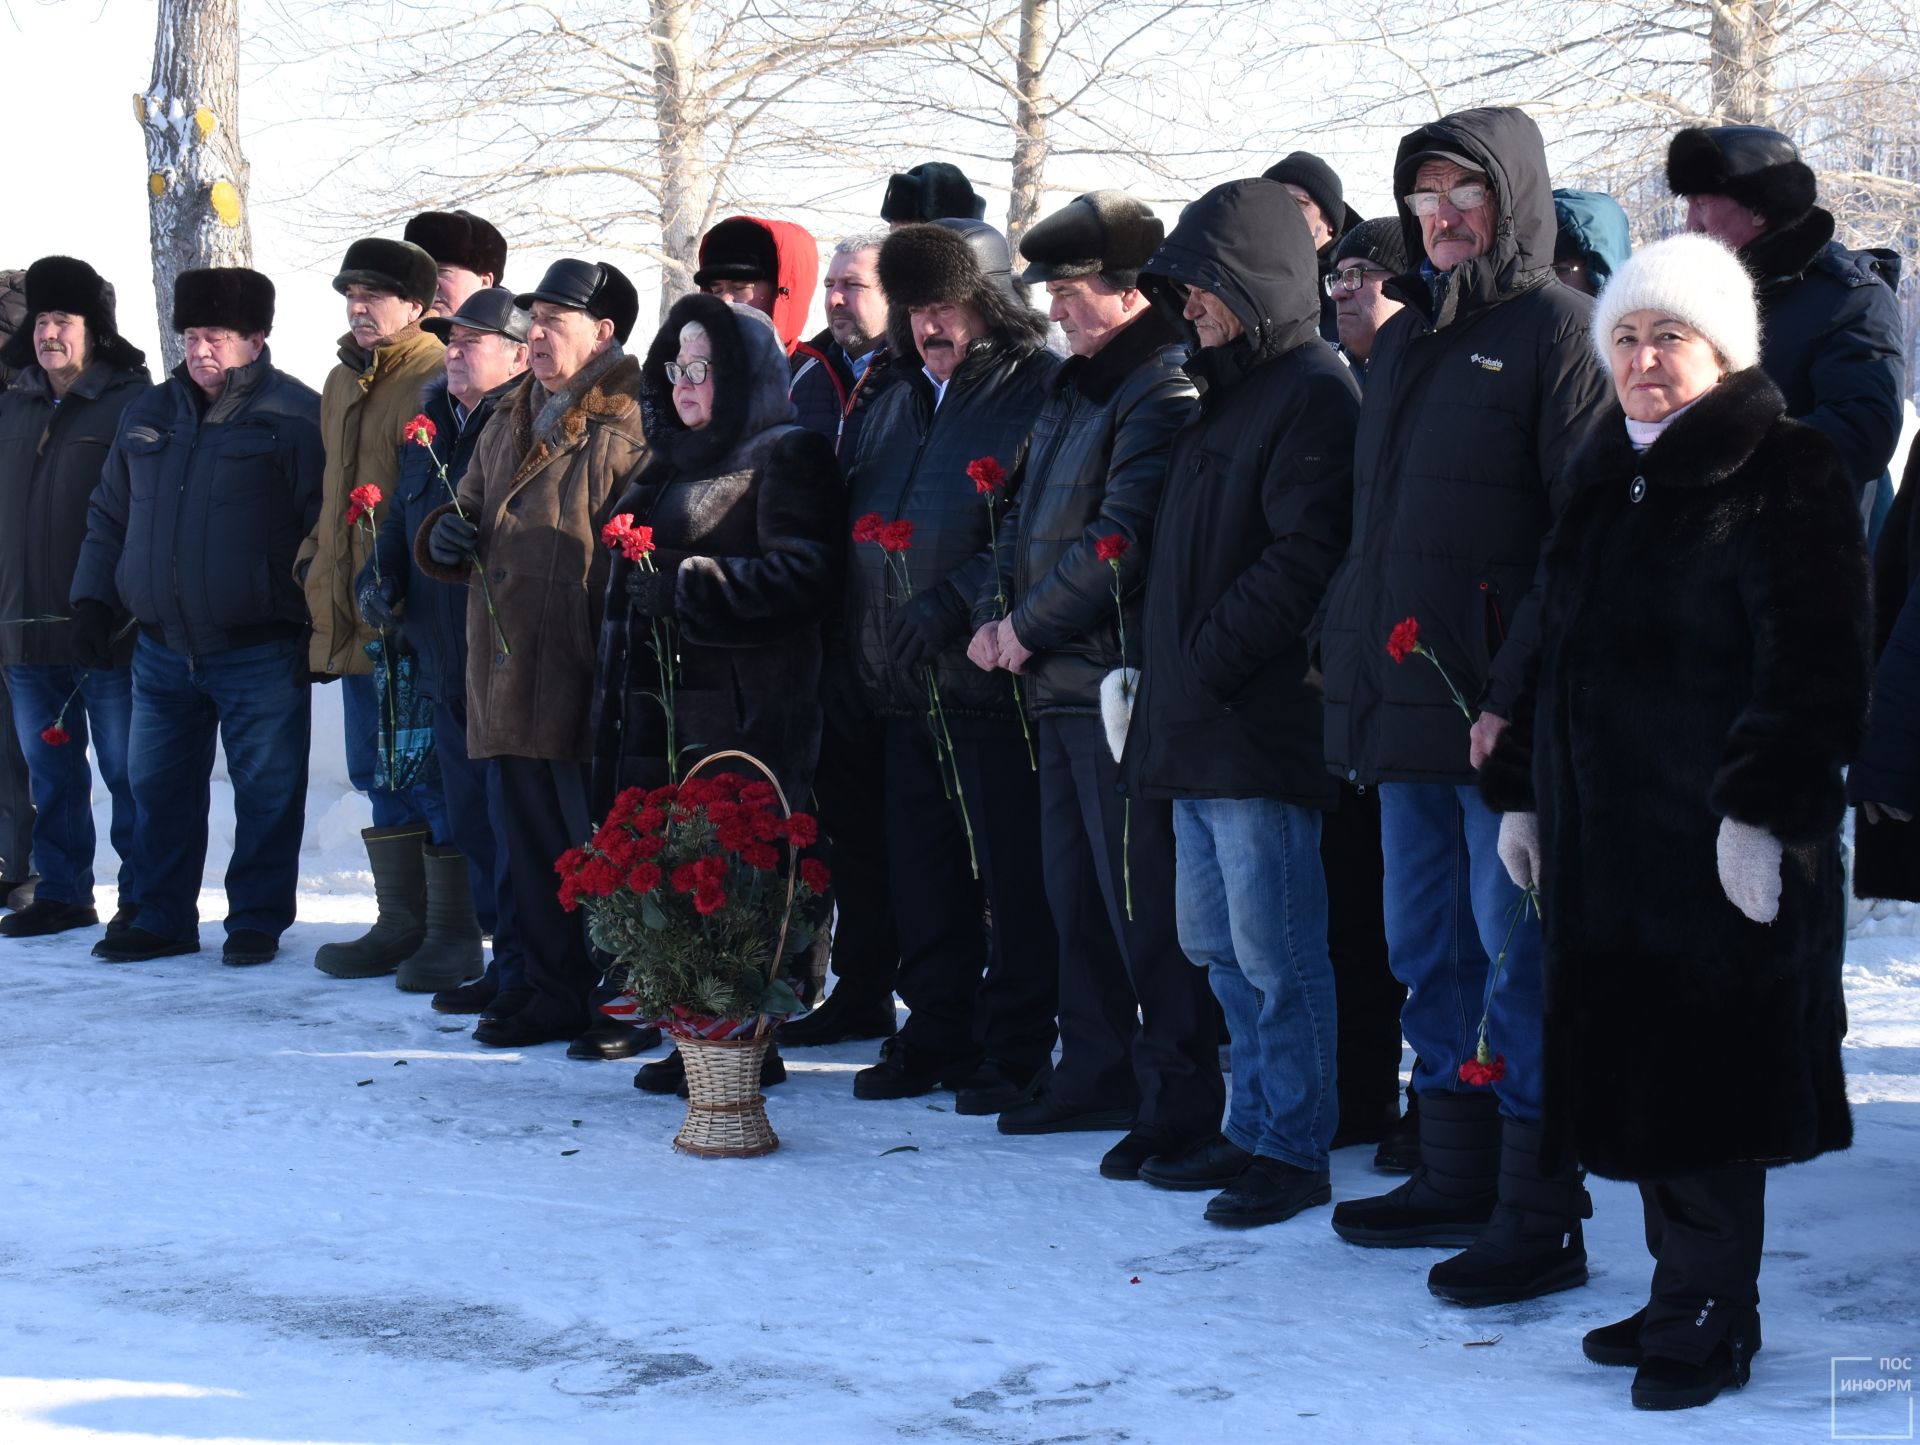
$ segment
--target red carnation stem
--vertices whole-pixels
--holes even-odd
[[[1011,615],[1004,589],[999,563],[1000,548],[995,503],[997,493],[992,485],[981,488],[988,514],[992,567],[996,588],[996,601],[999,618],[1003,619]],[[1018,675],[1009,670],[1009,676],[1031,770],[1037,773],[1037,759],[1024,709],[1024,703]]]
[[[480,584],[484,601],[502,658],[510,656],[510,647],[499,619],[485,569],[475,551],[470,549],[468,554],[473,564],[472,569]],[[425,448],[436,470],[436,475],[447,493],[456,514],[463,520],[468,519],[449,476],[448,465],[440,460],[429,438],[417,443]]]
[[[972,877],[980,877],[975,840],[958,765],[937,684],[934,667],[929,664],[923,668],[928,692],[930,725],[935,727],[936,765],[940,767],[944,789],[951,774],[951,790],[948,795],[958,802],[968,845]],[[913,597],[910,575],[904,560],[898,557],[896,549],[882,546],[887,563],[895,572],[907,601]]]
[[[1491,1055],[1487,1035],[1492,999],[1516,930],[1530,904],[1538,918],[1540,909],[1537,888],[1530,886],[1524,890],[1510,911],[1509,925],[1501,948],[1490,972],[1478,1033],[1474,1058],[1461,1064],[1458,1075],[1464,1082],[1477,1085],[1492,1083],[1505,1076],[1504,1057]]]

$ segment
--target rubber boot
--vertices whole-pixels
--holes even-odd
[[[1580,1172],[1570,1165],[1548,1177],[1541,1177],[1541,1131],[1538,1126],[1503,1119],[1497,1205],[1486,1229],[1466,1251],[1433,1267],[1428,1286],[1437,1297],[1462,1305],[1479,1306],[1512,1303],[1579,1286],[1587,1281],[1587,1262],[1581,1221],[1592,1216],[1592,1205]]]
[[[391,828],[362,830],[375,885],[377,919],[369,932],[355,941],[322,945],[315,955],[315,967],[333,977],[365,978],[389,975],[420,946],[425,930],[425,880],[423,848],[430,834],[418,824]]]
[[[1478,1239],[1496,1205],[1502,1134],[1497,1098],[1488,1091],[1461,1092],[1431,1091],[1419,1096],[1420,1165],[1405,1182],[1384,1195],[1342,1202],[1333,1213],[1333,1230],[1348,1242],[1371,1247],[1466,1247]]]
[[[422,849],[426,889],[425,933],[418,948],[399,965],[395,986],[406,992],[434,992],[449,989],[483,974],[485,963],[481,931],[472,901],[468,860],[458,849],[428,844]]]

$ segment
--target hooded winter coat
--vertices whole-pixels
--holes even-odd
[[[467,586],[467,676],[468,756],[587,762],[592,758],[591,704],[610,555],[599,536],[616,499],[647,458],[639,407],[638,364],[632,357],[603,353],[572,381],[564,409],[545,434],[535,439],[535,424],[550,397],[530,371],[500,399],[457,490],[460,506],[478,528],[477,548],[507,647],[500,648],[482,589],[469,581],[473,563],[449,567],[435,561],[427,548],[433,526],[452,504],[428,512],[414,538],[414,566],[430,579]]]
[[[1850,799],[1889,805],[1920,816],[1920,584],[1920,466],[1920,441],[1908,455],[1904,477],[1874,553],[1874,587],[1876,661],[1869,728],[1860,755],[1847,776]],[[1920,901],[1920,822],[1870,821],[1862,814],[1856,817],[1853,887],[1859,897]]]
[[[1172,444],[1146,581],[1143,673],[1121,767],[1131,793],[1152,798],[1272,798],[1325,809],[1338,791],[1322,762],[1320,689],[1309,660],[1309,631],[1345,545],[1352,508],[1351,467],[1360,391],[1339,356],[1318,337],[1318,266],[1307,227],[1289,193],[1275,181],[1229,182],[1192,203],[1145,269],[1151,274],[1207,289],[1226,303],[1245,329],[1239,339],[1198,351],[1186,367],[1201,387],[1199,403]]]
[[[1826,439],[1783,416],[1783,398],[1760,370],[1732,374],[1677,417],[1644,454],[1633,452],[1617,405],[1601,416],[1567,469],[1574,492],[1545,556],[1539,640],[1514,718],[1480,773],[1480,789],[1497,810],[1538,810],[1544,938],[1545,1114],[1550,1146],[1607,1177],[1648,1181],[1739,1164],[1784,1164],[1847,1146],[1852,1138],[1840,1049],[1846,1022],[1841,981],[1846,916],[1838,833],[1845,806],[1841,772],[1860,744],[1868,687],[1867,563],[1851,478]],[[1719,880],[1715,840],[1723,817],[1768,830],[1785,846],[1778,920],[1755,924],[1727,899]]]
[[[444,374],[427,383],[418,408],[437,429],[432,450],[410,442],[401,444],[398,478],[375,543],[381,577],[398,582],[397,601],[404,601],[400,632],[417,656],[426,695],[464,698],[466,684],[468,607],[467,584],[450,585],[423,574],[413,564],[413,543],[426,517],[448,501],[448,484],[457,490],[498,403],[518,384],[518,376],[482,397],[460,425]],[[371,558],[356,580],[356,591],[374,580]],[[439,463],[447,467],[446,483],[439,477]]]
[[[819,272],[818,248],[811,234],[794,222],[739,215],[726,220],[758,227],[767,234],[776,260],[775,293],[770,314],[785,353],[793,354],[801,339],[813,299]],[[703,240],[702,261],[706,260]]]
[[[87,529],[90,503],[125,410],[150,387],[143,354],[116,338],[107,355],[97,345],[94,358],[57,402],[38,362],[28,362],[0,398],[0,618],[70,617],[69,601]],[[73,665],[72,628],[64,623],[13,623],[0,627],[0,663],[51,666]],[[116,666],[131,657],[131,635],[115,644]]]
[[[1628,219],[1620,205],[1608,194],[1564,187],[1552,192],[1560,238],[1580,257],[1596,294],[1631,254],[1632,248]]]
[[[653,529],[652,567],[674,577],[671,625],[679,654],[674,743],[685,766],[717,750],[740,749],[769,765],[794,808],[804,807],[819,746],[821,623],[836,595],[845,535],[844,489],[829,441],[795,423],[786,391],[787,364],[775,334],[759,314],[711,296],[691,295],[676,303],[649,349],[640,378],[642,418],[651,446],[651,459],[611,508]],[[667,782],[667,740],[652,617],[634,610],[627,583],[637,563],[615,555],[608,581],[594,709],[593,804],[598,817],[622,788]],[[677,355],[681,326],[694,319],[705,327],[713,350],[714,412],[708,426],[690,431],[676,414],[664,366]]]
[[[418,412],[422,388],[429,379],[444,372],[444,346],[415,324],[375,348],[370,358],[348,336],[341,339],[340,362],[328,375],[321,394],[321,429],[327,453],[318,523],[298,551],[294,575],[301,581],[313,627],[308,663],[314,674],[370,674],[373,664],[363,649],[376,635],[360,619],[354,591],[355,579],[374,548],[369,528],[345,521],[351,491],[368,483],[379,488],[383,499],[374,514],[375,527],[384,519],[398,476],[404,423]]]
[[[956,608],[969,615],[982,584],[989,580],[991,535],[987,509],[966,471],[971,461],[990,456],[1012,477],[1018,473],[1026,441],[1061,359],[1044,349],[1047,320],[998,287],[984,287],[976,299],[989,329],[955,368],[938,408],[902,306],[890,308],[889,344],[900,379],[873,404],[847,475],[851,518],[877,511],[885,520],[913,523],[912,549],[898,554],[916,597],[935,586],[954,590]],[[885,646],[890,619],[907,595],[878,545],[853,545],[846,568],[844,636],[862,688],[881,717],[919,717],[928,709],[925,681],[894,669]],[[984,672],[967,660],[963,635],[933,665],[948,721],[973,717],[1015,719],[1014,695],[1005,674]]]
[[[1762,367],[1785,396],[1788,415],[1805,422],[1833,442],[1857,490],[1886,471],[1900,436],[1905,375],[1903,330],[1896,293],[1901,260],[1893,251],[1850,251],[1833,240],[1834,220],[1826,210],[1816,207],[1799,220],[1758,237],[1738,253],[1754,280],[1761,313]]]
[[[1328,596],[1321,652],[1326,691],[1327,765],[1349,781],[1472,782],[1467,721],[1454,704],[1438,671],[1421,658],[1396,666],[1385,649],[1393,626],[1411,616],[1470,706],[1507,718],[1537,633],[1537,601],[1532,592],[1543,541],[1569,495],[1564,464],[1579,432],[1612,394],[1587,335],[1591,301],[1555,281],[1552,266],[1556,225],[1542,139],[1533,122],[1517,109],[1467,110],[1424,126],[1402,139],[1394,171],[1396,195],[1411,191],[1421,151],[1437,150],[1466,156],[1488,175],[1498,222],[1490,251],[1429,280],[1419,271],[1384,283],[1405,306],[1381,328],[1371,355],[1355,453],[1353,539]],[[1401,202],[1400,216],[1410,256],[1425,256],[1419,223]]]
[[[306,634],[309,615],[291,571],[297,550],[318,520],[325,457],[319,429],[319,397],[312,389],[273,366],[269,350],[252,363],[229,371],[221,394],[210,402],[182,365],[128,407],[92,500],[87,534],[72,587],[72,600],[90,599],[135,616],[143,630],[177,654],[194,657]]]
[[[1001,522],[996,553],[999,587],[990,575],[975,599],[973,624],[977,628],[1010,612],[1016,634],[1033,655],[1021,677],[1025,703],[1030,713],[1099,713],[1101,680],[1121,663],[1115,568],[1096,554],[1099,541],[1117,534],[1129,544],[1119,560],[1117,581],[1126,611],[1130,667],[1140,665],[1142,595],[1172,438],[1192,412],[1196,389],[1183,367],[1191,339],[1182,326],[1156,308],[1143,313],[1090,357],[1071,356],[1056,373],[1031,435],[1022,477],[1016,480],[1013,504]]]

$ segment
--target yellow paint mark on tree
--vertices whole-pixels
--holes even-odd
[[[210,137],[216,126],[217,122],[213,112],[205,107],[199,107],[194,111],[193,118],[196,126],[202,138]]]
[[[136,94],[134,98],[134,108],[137,122],[144,125],[147,119],[147,103],[144,95]]]
[[[210,203],[218,219],[229,227],[237,226],[241,217],[241,201],[236,188],[232,183],[223,180],[214,184],[210,192]]]
[[[165,176],[161,173],[156,171],[151,174],[148,182],[150,194],[155,198],[161,197],[167,189],[167,182]]]

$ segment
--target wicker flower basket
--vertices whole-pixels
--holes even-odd
[[[771,1029],[755,1038],[736,1040],[711,1040],[676,1036],[675,1042],[684,1063],[688,1093],[688,1113],[672,1144],[676,1150],[705,1158],[745,1158],[769,1154],[780,1145],[767,1117],[760,1088],[761,1067],[774,1034]]]

